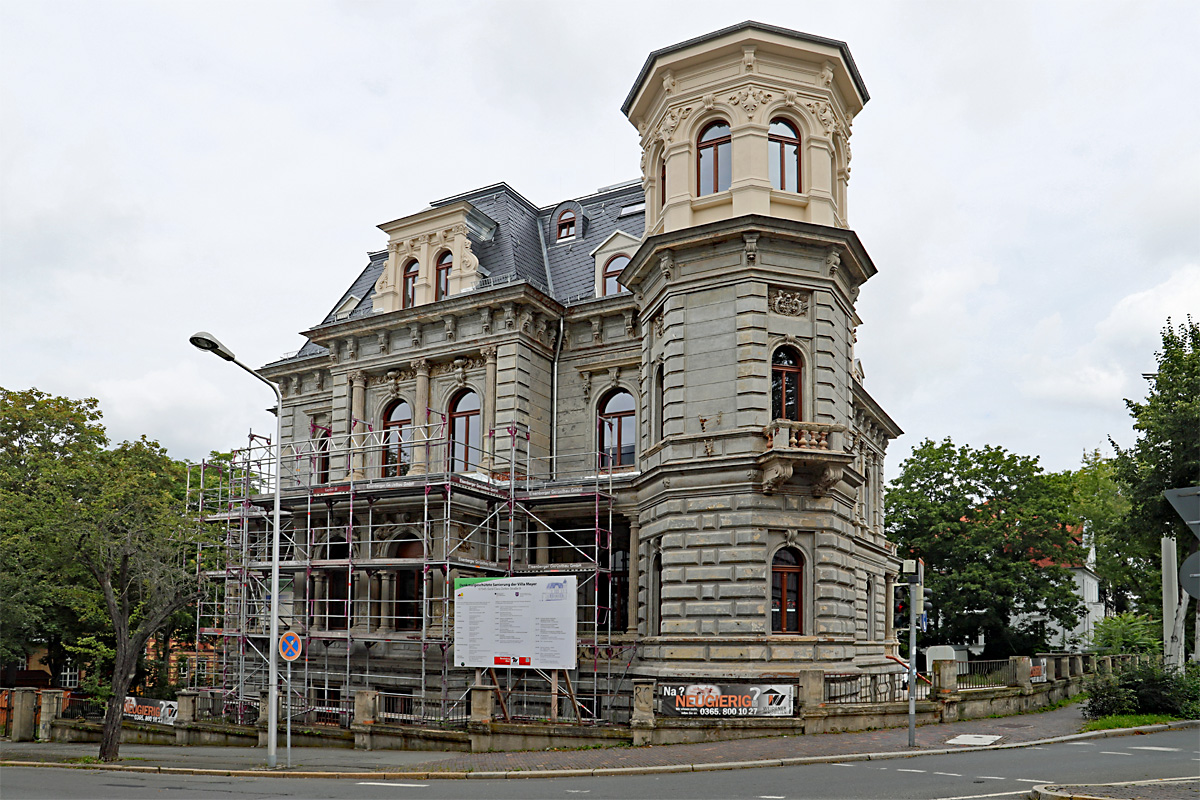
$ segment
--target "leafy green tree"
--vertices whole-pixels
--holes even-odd
[[[1161,628],[1159,622],[1148,615],[1142,615],[1131,612],[1124,612],[1100,619],[1094,626],[1091,642],[1093,648],[1099,652],[1108,654],[1157,653],[1162,651]]]
[[[1124,485],[1117,478],[1115,460],[1105,457],[1097,449],[1084,453],[1081,467],[1070,474],[1071,494],[1071,517],[1082,522],[1086,546],[1095,547],[1095,571],[1100,580],[1101,591],[1107,611],[1124,612],[1130,610],[1130,594],[1139,583],[1141,574],[1136,570],[1144,565],[1136,564],[1127,557],[1123,543],[1122,532],[1130,506]]]
[[[1200,485],[1200,325],[1190,317],[1176,328],[1169,319],[1162,331],[1162,349],[1155,354],[1158,369],[1150,378],[1150,390],[1144,402],[1125,400],[1139,438],[1132,448],[1124,449],[1114,443],[1116,476],[1125,486],[1131,504],[1124,523],[1114,534],[1113,546],[1127,561],[1136,580],[1129,583],[1131,597],[1143,611],[1161,608],[1162,597],[1160,537],[1174,534],[1181,559],[1197,549],[1198,542],[1162,494],[1165,490]]]
[[[171,459],[157,443],[143,439],[109,448],[94,400],[74,401],[50,397],[38,391],[12,392],[0,389],[0,431],[16,433],[0,455],[0,526],[7,551],[23,559],[49,586],[55,575],[64,576],[59,588],[70,607],[82,618],[95,617],[101,609],[107,620],[106,643],[94,638],[86,644],[98,652],[111,652],[110,696],[99,754],[104,761],[118,758],[122,707],[149,637],[197,596],[195,553],[203,530],[184,509],[184,465]]]
[[[958,447],[948,438],[940,442],[925,439],[901,466],[901,475],[889,485],[885,500],[888,533],[903,558],[924,558],[926,584],[932,591],[936,610],[924,644],[972,644],[982,633],[990,655],[1024,654],[1048,647],[1042,620],[1049,619],[1070,630],[1076,623],[1080,607],[1070,572],[1063,566],[1080,562],[1084,554],[1069,529],[1069,481],[1060,475],[1044,473],[1035,458],[1012,454],[999,447]]]

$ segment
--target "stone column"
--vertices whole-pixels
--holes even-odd
[[[634,746],[642,746],[651,743],[653,730],[655,726],[655,716],[654,697],[657,683],[655,679],[633,679],[633,708],[631,722]]]
[[[824,702],[824,671],[817,669],[798,671],[796,704],[801,708],[817,707]]]
[[[492,469],[493,461],[495,454],[495,439],[492,433],[496,424],[497,370],[497,347],[492,346],[482,348],[481,352],[485,360],[485,381],[482,402],[482,434],[481,439],[483,447],[482,466],[486,471]],[[515,470],[515,465],[509,465],[509,471]]]
[[[369,609],[368,628],[370,628],[370,624],[373,620],[375,629],[382,628],[383,604],[382,590],[383,576],[377,571],[370,573],[369,602]]]
[[[62,714],[65,691],[55,689],[44,689],[41,693],[41,706],[38,730],[38,739],[47,741],[51,739],[52,722]]]
[[[37,690],[30,688],[18,688],[10,691],[10,711],[12,715],[11,728],[11,738],[13,742],[33,741],[37,733],[34,722],[37,699]]]
[[[536,545],[535,562],[539,565],[545,565],[550,563],[549,551],[550,541],[550,533],[546,530],[539,530],[536,534]]]
[[[1012,685],[1019,687],[1027,691],[1031,689],[1032,685],[1032,667],[1031,658],[1027,656],[1013,656],[1009,659],[1013,675],[1013,681]]]
[[[349,375],[351,386],[351,439],[352,447],[350,479],[355,480],[365,480],[365,454],[364,449],[366,441],[365,398],[365,390],[367,378],[365,372],[355,371]]]
[[[416,375],[416,395],[413,416],[414,434],[413,461],[411,472],[418,475],[427,473],[427,461],[426,442],[429,438],[428,424],[429,420],[428,408],[430,403],[430,362],[425,359],[419,359],[413,364]]]
[[[937,660],[933,662],[934,684],[939,694],[952,694],[958,691],[957,677],[958,673],[958,662],[954,660]]]
[[[640,560],[641,551],[640,542],[640,525],[638,521],[631,519],[629,532],[628,579],[627,632],[636,636],[639,631],[639,602]]]
[[[395,630],[397,627],[396,616],[396,593],[397,577],[395,572],[388,572],[383,577],[383,584],[381,588],[381,598],[380,629]]]
[[[328,596],[327,585],[328,579],[325,574],[316,574],[314,578],[314,628],[321,630],[328,629]]]

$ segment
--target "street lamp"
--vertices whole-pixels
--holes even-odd
[[[274,442],[274,504],[270,602],[270,642],[268,658],[269,669],[267,767],[274,770],[277,763],[278,718],[279,714],[278,697],[279,589],[280,542],[281,538],[280,522],[282,398],[279,388],[272,382],[237,359],[234,354],[210,333],[201,330],[188,339],[198,349],[211,352],[226,361],[232,362],[270,387],[276,395],[276,436]]]

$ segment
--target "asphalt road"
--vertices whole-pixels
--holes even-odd
[[[40,768],[4,768],[0,773],[0,794],[7,800],[29,800],[35,798],[112,798],[118,800],[177,797],[241,800],[248,798],[352,798],[359,800],[435,800],[448,798],[533,800],[537,798],[596,800],[731,798],[750,800],[834,800],[959,800],[1026,796],[1034,785],[1046,783],[1101,783],[1183,777],[1200,778],[1200,739],[1195,728],[1158,733],[1006,750],[970,751],[949,755],[917,755],[909,758],[772,768],[598,778],[366,781],[343,779],[228,778]],[[1196,798],[1194,785],[1189,791],[1180,786],[1180,798]]]

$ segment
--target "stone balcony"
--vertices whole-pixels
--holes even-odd
[[[763,475],[763,491],[770,494],[795,477],[801,477],[812,486],[815,496],[822,496],[835,484],[854,475],[853,471],[846,472],[845,467],[853,461],[852,453],[846,452],[846,426],[839,424],[784,420],[773,421],[762,429],[766,442],[766,451],[756,458]]]

